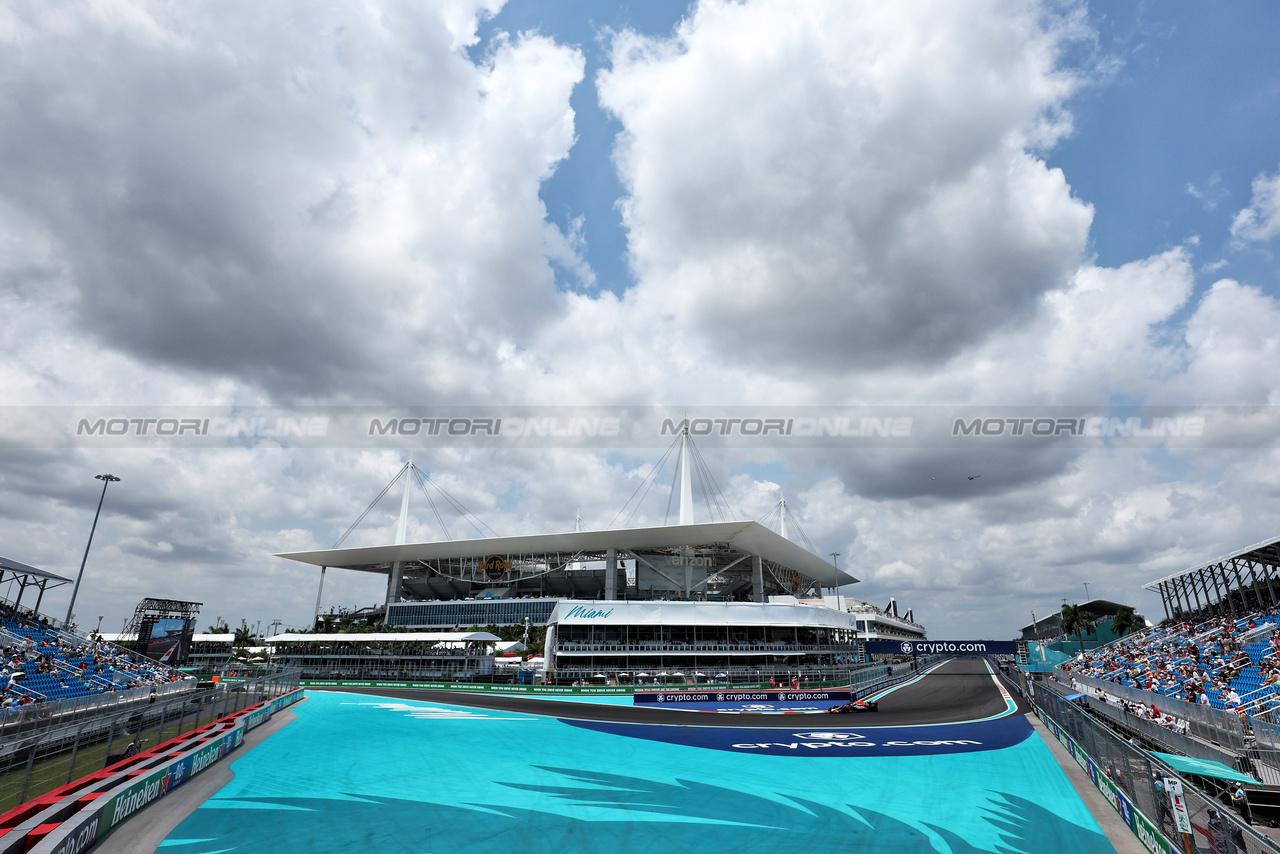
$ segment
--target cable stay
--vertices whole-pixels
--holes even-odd
[[[464,520],[482,537],[489,536],[496,537],[501,536],[467,508],[425,472],[410,461],[404,464],[382,490],[338,539],[331,548],[339,548],[398,482],[411,473],[419,488],[426,499],[433,515],[446,540],[454,539],[436,500],[432,496],[432,490],[436,493],[441,503]]]
[[[678,524],[693,524],[693,488],[695,480],[710,521],[726,521],[742,517],[734,511],[707,462],[690,437],[687,426],[668,447],[609,524],[608,528],[612,529],[621,517],[624,527],[630,527],[653,486],[661,479],[669,461],[673,460],[671,488],[665,508],[663,525],[671,524],[672,508],[676,505]]]
[[[788,534],[789,527],[797,533],[800,543],[812,553],[817,554],[817,549],[804,531],[798,520],[787,505],[785,497],[781,496],[779,502],[768,513],[756,520],[764,526],[776,531],[785,538],[792,539]]]

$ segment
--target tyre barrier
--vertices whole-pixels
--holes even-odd
[[[232,752],[243,743],[245,733],[267,722],[273,714],[304,698],[303,690],[297,689],[236,712],[143,751],[22,804],[0,816],[0,854],[84,854],[133,815],[163,797]]]

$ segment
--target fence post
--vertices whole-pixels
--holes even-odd
[[[72,775],[75,767],[79,744],[84,728],[83,726],[77,731],[76,736],[68,767],[67,776],[64,785],[69,784],[72,779]]]
[[[103,768],[107,767],[110,754],[114,739],[114,735],[119,715],[112,718],[111,725],[107,741]]]
[[[29,749],[29,754],[25,769],[23,781],[18,801],[19,804],[25,802],[26,798],[26,794],[38,744],[32,745]]]

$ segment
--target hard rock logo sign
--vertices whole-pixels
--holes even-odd
[[[487,557],[483,560],[482,564],[486,578],[491,581],[499,581],[503,579],[510,568],[510,563],[505,556],[497,555],[492,555]]]

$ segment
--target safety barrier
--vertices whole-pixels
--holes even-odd
[[[1244,730],[1238,716],[1230,711],[1215,709],[1210,706],[1190,703],[1171,697],[1083,675],[1057,670],[1053,676],[1062,684],[1078,684],[1085,693],[1091,694],[1098,689],[1128,701],[1157,707],[1175,717],[1189,722],[1191,734],[1201,739],[1219,744],[1234,750],[1242,750],[1246,744]]]
[[[1147,742],[1162,745],[1164,751],[1223,763],[1234,768],[1236,764],[1236,755],[1232,752],[1181,734],[1154,722],[1137,716],[1109,703],[1090,700],[1090,709],[1096,713],[1108,718],[1117,726],[1142,736]]]
[[[83,854],[142,809],[164,797],[235,750],[243,743],[245,733],[269,720],[271,715],[303,698],[303,692],[298,689],[236,712],[128,758],[0,815],[0,854]]]

